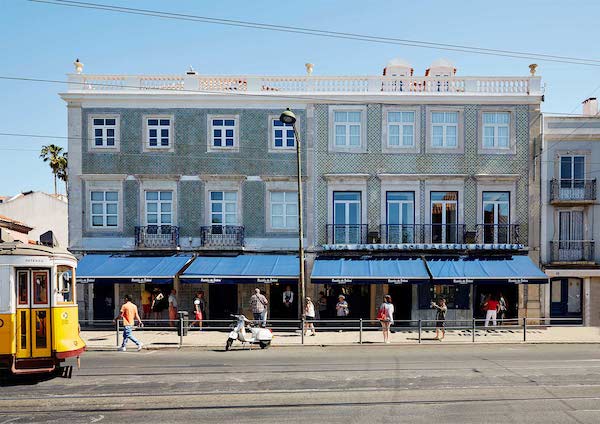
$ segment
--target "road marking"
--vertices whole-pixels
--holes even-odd
[[[19,416],[17,417],[8,419],[1,422],[0,423],[1,424],[7,424],[13,422],[14,422],[21,419],[22,418],[26,418],[26,416]]]
[[[99,415],[99,417],[97,418],[92,417],[90,422],[93,423],[95,423],[103,420],[104,418],[104,416],[103,415]]]

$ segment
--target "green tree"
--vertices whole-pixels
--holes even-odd
[[[60,171],[63,161],[66,162],[62,154],[63,148],[53,144],[42,147],[40,155],[44,162],[48,163],[52,171],[54,178],[54,194],[57,195],[57,183],[58,175]]]
[[[59,168],[57,174],[58,179],[64,182],[65,184],[65,194],[68,194],[68,153],[66,152],[61,156],[59,158]]]

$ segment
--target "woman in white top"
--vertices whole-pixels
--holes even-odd
[[[393,323],[394,306],[392,303],[392,299],[390,295],[384,295],[384,301],[379,308],[377,316],[381,324],[383,333],[384,341],[386,344],[390,343],[389,338],[390,327]]]
[[[312,331],[311,336],[315,336],[316,332],[313,322],[315,318],[315,307],[310,297],[306,297],[304,312],[304,316],[305,320],[304,334],[306,335],[309,329]]]

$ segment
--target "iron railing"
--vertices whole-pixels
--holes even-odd
[[[136,247],[141,248],[176,248],[179,244],[179,227],[171,225],[149,225],[145,226],[135,226],[135,233]]]
[[[579,179],[551,179],[551,187],[550,198],[551,202],[572,201],[582,202],[583,201],[592,201],[596,200],[596,179],[591,180]]]
[[[476,224],[476,243],[481,244],[516,244],[520,243],[519,230],[519,224]]]
[[[461,244],[465,242],[465,224],[382,224],[380,228],[381,243],[388,244],[420,243],[433,244]]]
[[[326,224],[327,238],[327,244],[364,244],[367,242],[368,230],[368,225],[364,224]]]
[[[244,227],[235,225],[210,225],[200,227],[200,238],[202,247],[212,247],[221,248],[225,247],[236,248],[243,247],[244,243]]]
[[[400,244],[423,243],[423,234],[422,227],[418,224],[384,224],[380,226],[380,231],[381,243],[386,244]]]
[[[594,245],[594,241],[578,240],[572,240],[564,241],[561,240],[557,241],[551,241],[551,262],[595,262]]]

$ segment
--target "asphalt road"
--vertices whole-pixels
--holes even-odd
[[[600,345],[540,345],[450,346],[441,344],[433,346],[373,346],[278,348],[264,350],[237,350],[230,352],[193,350],[154,350],[138,352],[88,352],[82,359],[82,369],[74,371],[72,380],[58,378],[44,381],[18,380],[0,388],[0,424],[44,422],[67,423],[329,423],[528,423],[600,423]]]

